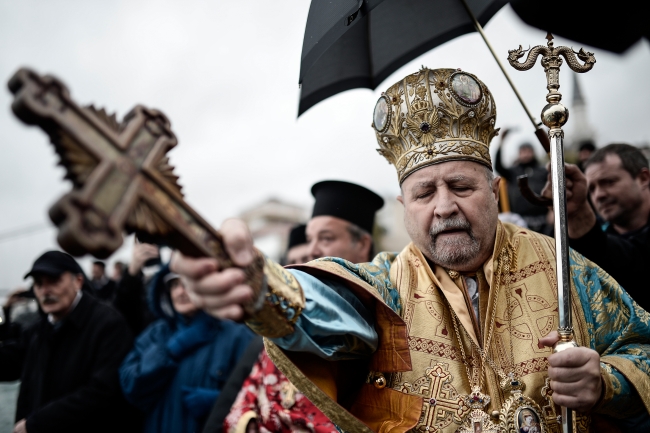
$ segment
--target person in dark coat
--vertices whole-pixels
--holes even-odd
[[[586,163],[590,158],[596,150],[595,144],[591,140],[587,140],[589,141],[582,142],[579,147],[578,154],[578,158],[577,165],[580,170],[584,173],[586,165]]]
[[[151,324],[136,340],[135,346],[125,359],[120,369],[120,381],[126,398],[145,413],[145,432],[152,433],[200,432],[210,410],[232,370],[253,337],[253,333],[244,325],[225,320],[217,320],[198,309],[190,300],[179,277],[175,274],[170,274],[167,267],[163,267],[150,284],[150,306],[159,319]]]
[[[90,284],[94,291],[94,295],[99,299],[111,303],[115,294],[116,285],[115,281],[109,279],[105,272],[105,263],[101,261],[94,261],[92,265],[91,279]]]
[[[526,222],[529,228],[537,232],[545,232],[546,228],[546,218],[547,210],[545,207],[533,205],[524,198],[519,190],[517,183],[517,178],[524,175],[528,176],[528,182],[532,191],[539,194],[545,186],[547,178],[547,171],[545,167],[540,164],[536,158],[533,146],[528,143],[524,143],[519,148],[518,158],[515,164],[510,168],[506,168],[502,162],[502,145],[499,146],[495,159],[495,170],[507,181],[509,201],[512,213],[519,214]],[[503,134],[502,144],[508,131]]]
[[[123,273],[117,284],[112,304],[114,308],[122,314],[134,335],[139,335],[149,324],[153,322],[156,318],[148,307],[147,302],[147,297],[142,269],[146,266],[149,261],[156,260],[160,261],[159,248],[155,245],[136,241],[133,246],[133,251],[131,261]]]
[[[43,315],[33,327],[21,332],[20,339],[3,341],[0,345],[0,381],[22,380],[17,405],[14,433],[67,432],[138,432],[140,415],[127,404],[120,390],[118,372],[120,363],[131,347],[133,338],[124,320],[119,313],[97,300],[85,290],[89,290],[82,270],[72,256],[58,251],[49,251],[37,259],[25,278],[32,276],[34,280],[34,291]]]

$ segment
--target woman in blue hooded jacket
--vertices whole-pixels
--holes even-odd
[[[151,282],[149,298],[150,308],[159,319],[153,323],[136,339],[135,346],[123,361],[120,370],[120,381],[124,394],[129,402],[144,411],[146,419],[144,433],[188,433],[199,432],[224,383],[253,336],[252,332],[243,325],[224,320],[218,320],[204,313],[191,302],[178,275],[170,273],[165,266]]]

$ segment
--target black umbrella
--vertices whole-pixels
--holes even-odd
[[[550,144],[546,133],[531,114],[483,32],[482,27],[508,0],[313,0],[310,7],[303,44],[300,76],[301,92],[298,116],[319,102],[337,93],[354,88],[365,88],[374,89],[389,75],[405,63],[433,48],[456,37],[476,30],[482,36],[534,127],[536,136],[548,153]]]
[[[621,54],[643,37],[650,38],[650,22],[646,13],[642,13],[647,2],[640,0],[619,0],[613,5],[598,7],[594,2],[586,0],[564,0],[557,12],[550,12],[548,2],[529,0],[512,0],[511,5],[514,10],[524,22],[545,31],[553,33],[575,41]]]
[[[355,88],[365,88],[374,89],[393,72],[407,62],[441,44],[459,36],[475,30],[475,24],[460,0],[312,0],[307,21],[302,51],[300,76],[301,92],[299,107],[299,116],[318,102],[343,91]],[[466,0],[479,21],[483,26],[508,0]]]

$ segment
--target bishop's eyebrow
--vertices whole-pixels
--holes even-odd
[[[471,184],[475,184],[476,180],[472,178],[462,175],[456,175],[445,178],[445,182],[448,184],[452,184],[459,183],[463,182]]]
[[[412,192],[419,191],[417,190],[424,189],[435,188],[437,183],[433,180],[425,180],[427,181],[423,181],[419,182],[412,186],[411,191]]]

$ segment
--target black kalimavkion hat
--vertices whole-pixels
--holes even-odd
[[[290,249],[296,246],[304,244],[307,242],[306,235],[306,224],[299,224],[291,229],[289,235],[289,239],[287,249]]]
[[[378,195],[364,187],[352,183],[340,181],[324,181],[314,184],[311,191],[315,199],[312,217],[321,216],[331,216],[343,219],[356,225],[372,234],[373,229],[375,214],[384,204],[384,200]]]

